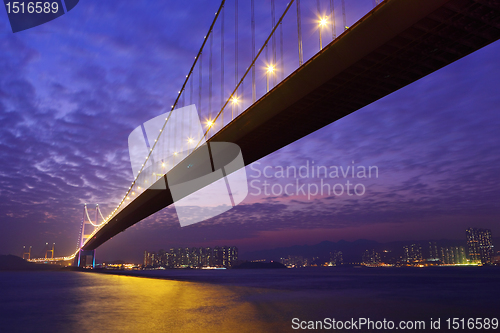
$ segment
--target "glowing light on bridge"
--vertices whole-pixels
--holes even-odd
[[[319,38],[320,50],[322,50],[322,29],[327,26],[328,22],[327,18],[325,17],[320,17],[319,21],[318,22]]]
[[[269,80],[270,76],[274,74],[275,70],[275,66],[273,64],[269,64],[266,68],[266,82],[267,80],[266,87],[268,93],[269,91]]]
[[[214,121],[211,119],[207,119],[206,122],[205,121],[207,127],[210,128],[214,125]]]

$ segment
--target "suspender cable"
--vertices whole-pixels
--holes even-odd
[[[198,55],[196,56],[192,66],[180,91],[184,90],[185,86],[186,86],[187,82],[193,73],[195,67],[200,56],[207,41],[207,38],[204,38],[204,40],[198,52]],[[210,35],[211,31],[212,31],[215,24],[224,5],[225,1],[226,0],[222,0],[221,4],[210,27],[208,31],[207,36]],[[172,111],[180,99],[180,95],[179,94],[172,107]]]
[[[275,33],[273,33],[272,38],[272,66],[277,67],[276,64],[276,37]],[[273,31],[275,27],[275,0],[271,0],[271,8],[272,26]],[[276,77],[277,76],[273,75],[273,86],[276,85]]]
[[[213,50],[212,52],[213,46],[213,34],[210,34],[210,46],[209,51],[210,49],[209,62],[209,117],[211,120],[212,116],[212,62]]]
[[[198,59],[202,52],[207,40],[205,37],[199,50],[198,55],[195,59],[187,76],[180,90],[181,92],[184,90],[187,83],[191,76],[196,65]],[[222,0],[221,4],[219,8],[211,25],[208,31],[207,36],[210,34],[216,22],[222,8],[226,0]],[[146,158],[146,164],[152,154],[153,150],[155,149],[156,145],[160,140],[156,140]],[[169,114],[163,126],[160,130],[160,133],[158,139],[161,133],[165,128],[170,118],[172,113]],[[181,93],[179,93],[172,106],[171,110],[173,110],[179,101]],[[115,211],[120,211],[120,207],[124,205],[125,201],[125,197],[116,208]],[[129,188],[126,195],[127,195],[131,192],[132,188]],[[138,171],[142,173],[144,166]],[[134,185],[138,178],[131,184]],[[113,212],[112,217],[115,216]]]
[[[345,0],[340,1],[342,2],[342,9],[343,19],[344,31],[347,30],[346,16],[345,9]]]
[[[302,66],[303,64],[303,53],[302,42],[301,25],[301,21],[300,4],[300,0],[298,0],[296,1],[297,9],[297,17],[298,37],[298,44],[299,62],[299,66]]]
[[[335,19],[334,4],[334,0],[330,0],[330,7],[331,17],[332,35],[332,39],[333,41],[336,37],[336,32]]]
[[[319,34],[319,49],[322,50],[322,29],[323,27],[321,23],[320,24],[318,28]],[[319,17],[321,21],[323,18],[321,14],[320,2],[321,1],[317,0],[317,7],[318,17]]]
[[[235,86],[237,85],[238,81],[238,0],[235,0]],[[235,115],[236,113],[237,115],[237,103],[233,103],[233,107],[232,120],[234,119]]]
[[[199,78],[198,97],[199,113],[201,116],[202,112],[202,78],[203,76],[202,69],[203,61],[202,63],[203,57],[203,52],[199,57]]]
[[[193,80],[191,77],[190,84],[190,105],[194,104],[193,103]]]
[[[251,20],[252,40],[252,60],[255,59],[255,17],[254,4],[254,0],[251,0]],[[255,65],[253,65],[252,68],[252,103],[255,103],[256,99],[256,95],[255,76]]]
[[[224,103],[224,51],[225,53],[224,46],[224,8],[222,8],[221,13],[221,92],[220,90],[221,98],[221,109]],[[223,127],[224,126],[223,113],[222,111],[221,118],[221,127]]]
[[[241,83],[245,78],[248,73],[249,73],[251,68],[255,63],[256,61],[263,51],[264,47],[267,46],[268,42],[270,41],[271,37],[275,32],[276,28],[275,28],[268,37],[265,41],[263,47],[259,49],[256,56],[252,61],[252,62],[248,68],[247,68],[240,81],[224,104],[223,107],[216,117],[215,120],[218,118],[231,99],[236,93]],[[294,1],[295,0],[290,0],[285,9],[285,10],[282,15],[278,21],[278,24],[280,24],[286,14],[291,7]],[[201,139],[196,146],[198,148],[201,143]],[[204,134],[208,133],[207,129]]]
[[[284,54],[283,45],[283,30],[282,21],[280,24],[280,52],[281,76],[281,80],[285,79],[284,78],[284,59],[283,52]]]
[[[96,205],[95,212],[95,224],[98,225],[99,225],[98,220],[98,205]]]

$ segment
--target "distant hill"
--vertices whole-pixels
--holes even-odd
[[[244,253],[240,255],[240,259],[247,260],[256,260],[261,259],[278,261],[282,258],[288,257],[289,255],[296,256],[301,256],[309,258],[315,257],[319,257],[322,259],[329,257],[329,253],[335,251],[342,251],[343,253],[344,262],[350,262],[359,261],[362,252],[366,249],[370,249],[378,247],[379,243],[375,241],[365,240],[364,239],[351,242],[343,240],[336,242],[326,241],[313,245],[297,245],[289,247],[285,247]]]
[[[0,271],[27,271],[50,270],[56,270],[60,268],[57,266],[55,267],[51,265],[39,264],[31,263],[17,256],[11,255],[0,255]]]
[[[282,268],[286,268],[286,266],[278,262],[244,262],[240,264],[232,267],[232,269],[271,269]]]

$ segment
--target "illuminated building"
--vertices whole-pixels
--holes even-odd
[[[491,230],[487,229],[473,228],[466,229],[467,245],[468,249],[469,257],[472,262],[481,262],[482,264],[486,264],[491,263],[494,251],[493,248]]]
[[[217,267],[221,267],[222,265],[222,259],[223,253],[222,255],[222,250],[219,246],[215,246],[213,250],[212,261],[212,266]]]
[[[212,249],[209,247],[205,247],[207,248],[202,248],[202,267],[207,267],[212,266]]]
[[[341,265],[343,264],[343,260],[342,251],[333,251],[335,252],[330,252],[330,257],[329,266],[336,266]]]
[[[440,259],[441,256],[440,255],[438,251],[437,245],[435,241],[429,241],[429,258],[427,259]]]
[[[380,257],[380,253],[379,253],[374,250],[368,251],[370,250],[365,250],[365,251],[362,256],[362,263],[365,265],[369,266],[378,265],[381,261]]]
[[[146,251],[144,253],[143,267],[149,267],[156,268],[160,267],[179,268],[191,267],[195,268],[210,267],[223,267],[228,268],[232,266],[234,262],[238,260],[238,248],[233,246],[228,248],[227,246],[221,247],[212,248],[208,247],[192,248],[171,248],[167,253],[163,250],[159,250],[157,254]]]
[[[228,247],[227,250],[227,257],[226,262],[227,266],[224,267],[231,267],[234,262],[237,261],[238,257],[238,251],[237,247],[233,247],[235,246],[231,247]]]
[[[454,247],[441,248],[441,260],[443,264],[450,265],[456,265],[465,264],[467,263],[467,259],[465,251],[465,248],[461,246],[461,247],[456,246]]]
[[[286,258],[280,258],[280,262],[284,265],[290,268],[303,267],[307,266],[307,258],[305,261],[304,258],[301,256],[294,256],[290,255]]]
[[[149,267],[154,267],[156,263],[155,262],[155,254],[147,251],[145,251],[144,254],[144,258],[143,265]]]
[[[412,244],[408,246],[404,246],[403,251],[404,249],[403,260],[404,262],[408,264],[418,263],[422,261],[422,249],[420,245],[421,244]]]

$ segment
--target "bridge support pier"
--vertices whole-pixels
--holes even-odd
[[[95,250],[80,250],[78,256],[78,258],[77,267],[87,268],[91,268],[89,267],[95,268]]]

